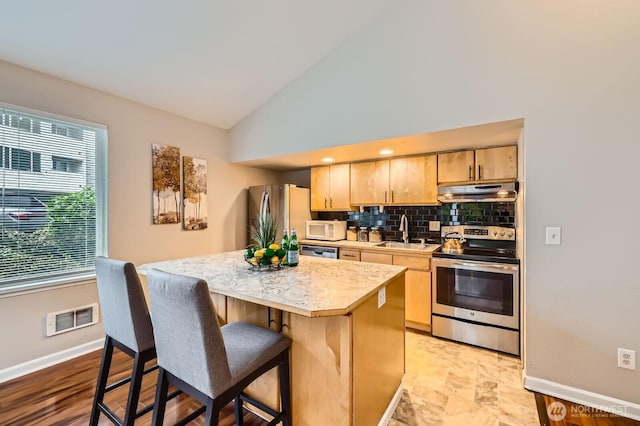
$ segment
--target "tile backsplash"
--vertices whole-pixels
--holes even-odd
[[[441,221],[441,226],[465,224],[476,225],[515,227],[515,202],[505,202],[487,203],[479,202],[477,203],[453,203],[440,206],[385,206],[381,213],[379,206],[365,207],[364,212],[357,211],[343,212],[317,212],[317,219],[326,220],[348,220],[348,226],[380,227],[383,231],[385,240],[402,240],[402,234],[399,230],[401,215],[406,214],[409,226],[409,239],[440,239],[440,231],[428,231],[428,221]]]

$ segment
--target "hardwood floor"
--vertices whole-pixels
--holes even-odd
[[[101,351],[97,351],[58,365],[0,384],[0,425],[48,425],[72,426],[88,425],[100,361]],[[173,424],[199,407],[199,403],[186,395],[180,395],[168,402],[165,418],[165,424]],[[127,376],[131,370],[131,358],[116,350],[114,356],[109,383]],[[105,398],[107,404],[119,417],[123,416],[128,390],[128,384],[107,394]],[[153,402],[157,372],[152,372],[143,379],[140,408]],[[219,424],[226,426],[235,424],[233,405],[229,404],[221,413]],[[244,424],[248,426],[260,426],[269,423],[249,412],[245,412]],[[152,412],[141,417],[136,421],[136,425],[151,425]],[[101,414],[99,425],[113,425],[105,416]],[[204,424],[204,416],[201,416],[190,424],[199,425]]]
[[[544,426],[640,426],[640,421],[634,420],[584,406],[549,396],[536,393],[536,400],[540,417],[540,423]],[[550,419],[553,415],[557,415],[557,419]],[[553,404],[552,408],[549,407]]]
[[[415,333],[407,333],[408,358],[405,379],[405,393],[390,425],[455,425],[480,424],[484,414],[488,420],[485,424],[522,426],[530,424],[527,416],[513,414],[524,412],[518,403],[525,404],[524,392],[515,378],[512,384],[508,382],[511,358],[488,351],[438,339]],[[100,359],[101,351],[97,351],[0,385],[0,426],[46,425],[77,426],[88,424]],[[640,426],[640,422],[591,409],[544,395],[536,394],[540,424],[546,426]],[[495,389],[497,407],[492,407],[493,400],[488,398],[484,388],[468,393],[462,375],[474,366],[480,377],[495,356],[495,370],[486,370],[500,381]],[[168,403],[164,424],[173,424],[199,407],[199,403],[184,394]],[[115,350],[110,382],[127,376],[131,366],[131,358]],[[105,401],[119,416],[123,415],[128,389],[127,385],[109,394]],[[154,399],[156,372],[144,377],[140,407],[151,403]],[[567,410],[563,420],[551,421],[546,408],[554,402],[562,402]],[[228,405],[221,414],[220,425],[227,426],[234,424],[233,405]],[[261,426],[269,423],[246,411],[243,424],[250,426]],[[454,380],[447,374],[441,374],[446,368],[434,364],[443,360],[455,367],[451,374],[457,375]],[[152,414],[148,413],[137,420],[135,425],[147,425],[151,423]],[[448,353],[461,352],[466,363],[446,358]],[[494,416],[475,410],[472,402],[478,402],[478,406]],[[105,416],[100,416],[100,425],[112,425]],[[200,416],[192,424],[201,426],[204,422],[204,416]],[[436,368],[428,375],[431,363]],[[471,399],[465,403],[466,392]],[[433,360],[427,356],[435,353]],[[520,411],[510,409],[519,406]],[[470,414],[472,423],[467,421]],[[535,416],[535,403],[532,408]]]

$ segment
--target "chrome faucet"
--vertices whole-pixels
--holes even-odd
[[[404,243],[406,244],[409,242],[408,229],[408,222],[407,218],[405,214],[403,214],[401,218],[400,223],[399,231],[403,231],[403,235],[402,238]]]

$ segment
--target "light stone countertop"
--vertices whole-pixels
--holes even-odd
[[[428,244],[425,249],[412,249],[383,247],[378,246],[386,241],[380,243],[364,242],[344,240],[332,241],[302,239],[299,244],[322,246],[328,247],[349,248],[371,251],[377,251],[392,254],[415,254],[430,255],[442,245],[437,244]]]
[[[139,273],[145,275],[149,269],[156,268],[167,272],[201,278],[207,282],[212,292],[269,307],[310,317],[341,315],[347,314],[379,289],[408,269],[404,266],[364,263],[306,256],[300,256],[300,264],[296,267],[286,267],[279,270],[260,272],[255,271],[243,259],[243,250],[145,264],[136,267]]]

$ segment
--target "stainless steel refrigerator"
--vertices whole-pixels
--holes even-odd
[[[310,190],[307,188],[302,188],[292,184],[285,184],[281,185],[266,185],[250,187],[248,191],[248,224],[254,226],[258,213],[269,213],[278,219],[278,230],[276,242],[279,243],[282,238],[283,230],[286,229],[290,237],[292,229],[295,229],[299,240],[305,238],[306,221],[311,220],[310,205]],[[247,242],[251,242],[249,236]]]

